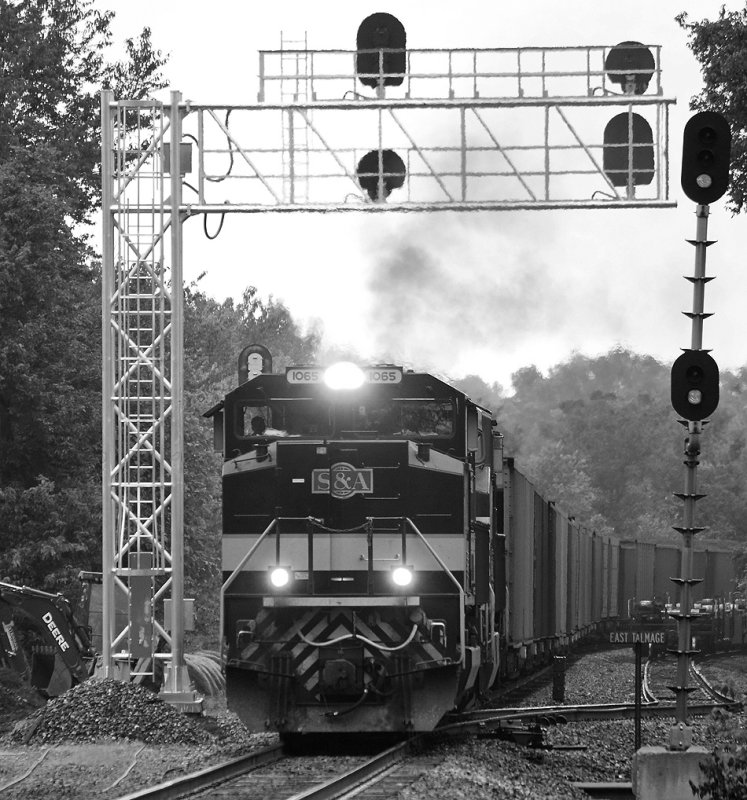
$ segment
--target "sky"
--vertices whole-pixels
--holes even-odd
[[[681,313],[692,309],[692,287],[682,276],[693,275],[694,249],[684,241],[695,237],[695,205],[683,195],[679,183],[682,130],[690,115],[688,100],[702,88],[698,65],[674,16],[686,10],[691,19],[716,18],[722,0],[601,0],[445,1],[398,0],[369,4],[333,1],[258,3],[251,0],[216,0],[197,6],[169,0],[96,0],[96,6],[115,11],[113,33],[119,43],[149,25],[154,45],[170,56],[164,71],[170,88],[199,103],[247,103],[257,98],[258,51],[278,48],[281,41],[307,40],[309,49],[353,49],[360,20],[377,10],[392,13],[404,23],[410,48],[612,45],[631,40],[662,45],[664,96],[677,98],[670,111],[670,190],[676,209],[539,210],[394,214],[229,214],[218,238],[206,240],[200,217],[184,223],[184,275],[189,283],[205,272],[197,286],[215,299],[238,298],[249,285],[285,304],[302,329],[322,326],[325,346],[354,353],[364,362],[394,362],[454,379],[473,373],[510,391],[512,372],[533,364],[544,373],[577,352],[596,357],[619,345],[670,363],[690,342],[690,320]],[[718,276],[706,287],[705,310],[715,314],[705,322],[703,342],[722,368],[735,369],[747,364],[747,274],[743,218],[731,216],[721,201],[711,205],[708,234],[719,242],[707,250],[707,274]],[[727,10],[743,9],[743,2],[726,2]],[[207,224],[214,233],[219,218],[212,215]],[[168,89],[156,96],[168,101]]]

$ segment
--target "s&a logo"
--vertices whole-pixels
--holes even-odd
[[[319,494],[328,494],[339,499],[346,499],[356,494],[373,494],[373,468],[357,468],[346,462],[338,462],[329,469],[316,469],[312,471],[312,493]]]

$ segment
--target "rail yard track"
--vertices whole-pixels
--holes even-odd
[[[165,783],[124,796],[118,800],[177,800],[184,797],[241,800],[329,800],[351,796],[354,792],[356,798],[383,798],[393,796],[441,760],[436,757],[413,753],[411,740],[396,744],[372,756],[291,755],[279,744]]]
[[[649,702],[657,702],[662,700],[671,701],[672,695],[670,687],[677,684],[677,662],[672,656],[661,659],[647,662],[644,674],[644,684],[643,688],[644,698],[648,698]],[[694,690],[690,696],[688,708],[697,708],[702,705],[706,706],[710,704],[714,706],[724,705],[729,706],[734,704],[734,699],[720,691],[712,684],[703,672],[703,665],[695,662],[690,662],[689,669],[689,682]]]
[[[289,755],[280,744],[119,798],[119,800],[179,800],[186,797],[203,800],[328,800],[355,796],[359,800],[380,800],[391,797],[439,763],[442,757],[414,752],[413,744],[426,737],[418,737],[393,746],[371,757],[349,756]],[[476,710],[453,715],[436,733],[440,736],[495,736],[524,744],[541,745],[543,727],[577,721],[631,719],[636,708],[627,702]],[[673,715],[674,704],[653,702],[645,703],[641,711],[645,717],[664,717]],[[724,702],[691,704],[690,711],[695,716],[707,715],[713,708],[726,706]],[[633,796],[599,794],[598,796]]]
[[[251,737],[241,744],[233,732],[231,752],[245,746],[247,755],[156,785],[182,766],[193,770],[207,763],[179,752],[172,759],[157,761],[159,747],[130,750],[132,762],[123,775],[120,765],[100,775],[97,783],[120,784],[120,800],[195,797],[282,800],[306,798],[355,797],[359,800],[389,800],[405,789],[414,797],[447,798],[467,786],[477,799],[502,790],[505,783],[537,788],[540,796],[551,796],[546,787],[554,785],[553,766],[560,764],[575,786],[596,797],[631,797],[629,759],[634,749],[632,720],[633,668],[629,652],[592,651],[579,659],[569,658],[566,702],[560,705],[551,700],[550,687],[540,685],[520,702],[499,708],[482,708],[448,716],[436,732],[391,748],[392,738],[367,739],[367,749],[338,746],[331,756],[317,749],[311,759],[298,740],[315,742],[316,735],[290,736],[285,748],[278,745],[257,749],[268,737]],[[735,652],[700,661],[706,683],[721,691],[688,706],[695,736],[708,747],[720,733],[704,718],[713,707],[738,708],[732,698],[747,696],[743,655]],[[37,764],[30,755],[22,767],[20,755],[16,755],[8,773],[14,778],[8,799],[19,800],[31,796],[59,796],[42,792],[42,787],[71,771],[69,758],[52,747],[49,758]],[[652,661],[647,672],[657,697],[643,705],[643,743],[659,743],[666,737],[667,717],[674,717],[674,705],[655,687],[669,683],[676,669],[673,659]],[[70,709],[58,709],[52,714],[50,731],[68,731],[63,721]],[[370,757],[376,747],[390,752]],[[219,755],[206,749],[206,759]]]
[[[325,800],[354,797],[358,800],[382,800],[393,796],[443,761],[443,753],[435,754],[427,745],[434,738],[495,737],[544,748],[543,728],[575,722],[633,719],[636,706],[628,701],[574,704],[532,705],[477,709],[449,715],[433,734],[415,737],[370,755],[348,750],[345,754],[297,753],[280,744],[123,796],[118,800],[179,800],[185,797],[215,800]],[[642,714],[644,718],[673,716],[675,707],[666,688],[676,678],[676,661],[670,657],[647,662],[644,674]],[[708,666],[706,661],[702,668],[692,665],[690,682],[698,687],[687,710],[693,716],[706,716],[712,709],[734,707],[734,700],[713,686],[707,676]],[[630,797],[629,784],[578,784],[593,797]],[[529,694],[550,675],[549,669],[524,683],[520,682],[500,698],[500,702]],[[586,749],[582,746],[555,746],[548,749]]]

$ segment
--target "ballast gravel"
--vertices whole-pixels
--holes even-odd
[[[175,744],[206,744],[215,737],[193,719],[164,702],[153,692],[143,687],[110,679],[103,679],[79,684],[58,697],[49,700],[45,707],[14,728],[12,740],[48,744],[79,742],[99,742],[103,740],[136,740],[144,743]]]
[[[0,795],[6,800],[44,796],[44,800],[114,798],[278,741],[274,734],[248,733],[235,716],[225,709],[224,698],[209,698],[207,713],[203,718],[181,714],[144,688],[107,680],[84,683],[23,717],[12,729],[13,715],[0,705],[0,732],[9,731],[0,737]],[[496,798],[582,798],[586,796],[569,784],[573,781],[629,781],[634,742],[634,722],[624,721],[574,723],[548,728],[544,737],[548,746],[573,749],[532,749],[496,739],[443,740],[430,746],[442,763],[398,793],[395,800],[486,800]],[[590,652],[568,662],[565,703],[621,702],[633,699],[633,653],[619,649]],[[693,721],[694,742],[710,748],[731,740],[735,730],[746,730],[745,712],[722,719],[698,719]],[[717,680],[744,700],[747,689],[747,655],[713,662]],[[643,720],[642,744],[665,744],[673,719]],[[551,704],[551,687],[545,686],[525,697],[524,705]],[[22,707],[12,708],[16,718]],[[709,677],[709,664],[702,667]]]

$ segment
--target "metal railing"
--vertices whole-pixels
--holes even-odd
[[[608,45],[561,47],[477,48],[413,49],[406,50],[406,70],[400,73],[387,73],[384,69],[385,55],[402,52],[383,49],[359,52],[379,55],[379,72],[356,73],[357,50],[298,50],[308,68],[307,77],[310,96],[318,102],[346,97],[366,99],[380,94],[383,86],[389,97],[408,99],[460,98],[464,99],[545,97],[549,95],[570,97],[623,94],[628,75],[646,86],[646,93],[662,95],[661,45],[640,45],[641,50],[648,50],[653,56],[654,68],[605,69],[605,62],[613,47]],[[282,61],[295,51],[285,49],[259,51],[259,102],[277,102],[280,98],[283,78]],[[402,78],[400,86],[384,87],[386,77]],[[379,85],[369,89],[359,81],[361,77]]]

